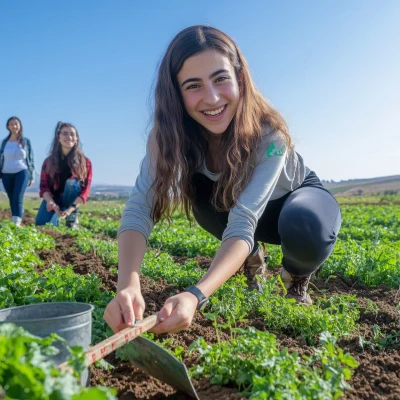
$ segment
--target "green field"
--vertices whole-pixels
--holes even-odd
[[[400,358],[400,223],[399,196],[375,196],[367,197],[338,198],[342,204],[343,222],[335,250],[309,288],[315,304],[308,309],[284,298],[284,289],[278,274],[281,252],[280,247],[267,245],[269,273],[261,292],[247,292],[244,276],[239,272],[214,294],[204,313],[197,313],[191,327],[185,332],[155,337],[148,335],[183,361],[189,368],[199,394],[207,398],[293,399],[347,399],[400,399],[400,388],[397,363]],[[117,252],[116,235],[123,206],[121,202],[88,202],[82,209],[79,231],[68,231],[63,224],[57,228],[38,229],[30,224],[18,229],[7,218],[7,203],[1,201],[2,219],[0,223],[0,308],[51,301],[79,301],[94,304],[92,340],[93,345],[112,334],[102,318],[104,308],[114,295],[117,269]],[[92,368],[91,387],[85,389],[78,386],[70,373],[60,373],[45,359],[51,350],[51,340],[33,339],[11,326],[2,326],[0,330],[0,384],[7,399],[139,399],[144,387],[148,399],[174,398],[174,390],[138,373],[130,367],[123,349],[103,363]],[[148,314],[158,311],[167,297],[198,281],[218,250],[219,242],[195,224],[190,225],[182,213],[175,213],[172,225],[161,223],[153,230],[142,266],[142,288]],[[27,200],[25,206],[30,219],[39,205],[38,201]],[[79,375],[81,352],[74,349],[73,366]],[[210,394],[209,386],[217,388]]]

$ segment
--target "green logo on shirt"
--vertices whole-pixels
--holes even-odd
[[[266,153],[267,157],[278,156],[283,156],[284,152],[283,148],[277,149],[279,148],[276,148],[274,143],[271,143],[271,144],[267,150]]]

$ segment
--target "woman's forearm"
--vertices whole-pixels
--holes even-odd
[[[212,263],[206,274],[202,278],[196,286],[207,296],[209,296],[231,277],[243,264],[249,253],[249,246],[247,242],[237,237],[233,237],[223,242]]]
[[[48,203],[49,201],[53,201],[53,194],[52,196],[51,192],[44,192],[42,197],[43,197],[44,200]]]
[[[141,232],[132,230],[123,231],[119,236],[118,241],[118,277],[117,292],[129,286],[133,286],[140,287],[139,275],[141,266],[146,249],[146,239]]]
[[[80,204],[83,204],[83,199],[79,196],[73,201],[73,205],[74,203],[77,207],[75,208],[78,208]]]

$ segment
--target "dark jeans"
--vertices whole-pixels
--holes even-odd
[[[70,207],[81,192],[81,188],[78,181],[75,179],[68,179],[65,184],[64,191],[60,196],[55,196],[53,199],[55,203],[59,206],[61,211],[63,211]],[[58,226],[59,222],[58,214],[53,211],[47,211],[47,203],[44,199],[40,206],[38,213],[36,217],[36,225],[39,226],[51,222],[53,225]],[[68,216],[66,220],[71,222],[75,221],[77,211],[74,211]]]
[[[18,217],[22,219],[23,215],[23,202],[24,194],[28,184],[29,180],[29,173],[26,169],[14,174],[3,173],[2,176],[3,185],[8,196],[11,210],[13,217]]]
[[[256,252],[258,248],[258,241],[272,244],[281,245],[283,255],[282,264],[286,270],[294,275],[305,276],[315,272],[332,253],[341,224],[341,213],[338,203],[330,192],[326,190],[314,172],[310,172],[301,186],[297,189],[278,199],[269,201],[259,221],[254,235],[255,243],[252,253]],[[202,174],[195,174],[193,180],[196,196],[193,210],[196,221],[206,230],[220,240],[227,225],[229,212],[218,212],[211,204],[214,182]]]

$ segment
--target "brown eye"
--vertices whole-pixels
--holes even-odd
[[[223,76],[222,76],[218,78],[217,77],[216,82],[222,82],[229,79],[229,77]]]

